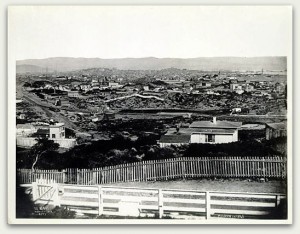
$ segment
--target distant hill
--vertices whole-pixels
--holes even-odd
[[[40,67],[40,66],[25,64],[21,64],[23,65],[17,65],[16,70],[17,73],[41,73],[46,71],[46,68]]]
[[[23,72],[31,70],[31,71],[40,69],[48,69],[48,71],[56,71],[61,72],[92,68],[114,68],[122,70],[157,70],[171,68],[198,70],[215,71],[222,70],[257,71],[262,69],[267,70],[287,70],[287,57],[204,57],[184,59],[178,58],[156,58],[152,57],[140,58],[104,59],[98,58],[82,58],[60,57],[56,57],[54,58],[21,60],[17,61],[17,72]]]

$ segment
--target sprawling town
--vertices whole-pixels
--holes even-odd
[[[61,123],[68,129],[67,134],[62,138],[81,140],[93,140],[110,138],[115,132],[112,126],[118,126],[125,122],[133,122],[146,119],[157,124],[154,128],[145,126],[145,132],[157,133],[159,137],[176,127],[185,128],[187,124],[197,120],[209,120],[213,116],[220,120],[236,120],[250,123],[244,127],[248,129],[256,126],[251,126],[251,122],[272,123],[286,119],[286,111],[287,107],[286,96],[287,86],[284,71],[280,74],[268,73],[263,71],[255,72],[206,72],[189,70],[171,69],[156,71],[139,71],[104,69],[88,69],[63,75],[47,74],[37,75],[19,74],[17,78],[17,135],[21,137],[27,137],[31,134],[52,137],[49,133],[49,123],[54,122]],[[134,128],[122,126],[127,130],[120,133],[130,136],[134,140],[142,131],[136,132]],[[75,145],[77,141],[70,141],[70,146]],[[21,147],[23,142],[19,141]]]
[[[42,180],[59,183],[56,197],[53,201],[54,206],[58,204],[69,211],[72,218],[95,217],[99,218],[116,217],[177,218],[208,218],[212,217],[245,219],[252,218],[286,218],[285,197],[286,189],[287,127],[287,71],[269,71],[262,69],[258,71],[206,71],[172,68],[157,70],[125,70],[106,68],[91,68],[65,72],[49,71],[16,73],[16,121],[17,167],[20,184],[38,183]],[[244,211],[217,210],[212,214],[208,207],[203,210],[192,204],[192,208],[177,205],[190,197],[184,190],[195,190],[212,189],[212,183],[215,190],[237,192],[278,193],[275,197],[280,209],[272,212],[264,211],[259,207]],[[107,204],[100,200],[96,203],[104,206],[95,210],[88,200],[82,203],[80,196],[92,196],[88,189],[79,196],[76,191],[64,193],[65,190],[72,191],[71,186],[93,186],[97,185],[138,186],[154,188],[181,189],[176,192],[182,194],[183,200],[179,201],[175,190],[158,191],[161,193],[172,194],[160,208],[161,200],[151,206],[130,196],[120,199]],[[50,215],[39,208],[34,213],[35,217]],[[32,199],[37,200],[41,199],[35,192]],[[88,211],[81,210],[81,206],[87,206]],[[245,209],[237,204],[235,209]],[[176,202],[172,206],[168,199]]]

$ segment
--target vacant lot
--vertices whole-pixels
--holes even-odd
[[[144,182],[134,182],[111,184],[113,186],[136,187],[149,188],[174,189],[191,190],[209,191],[238,192],[265,193],[286,193],[286,181],[274,181],[276,180],[266,182],[262,182],[243,180],[222,180],[220,179],[216,180],[200,179],[194,180],[186,180],[166,181]]]

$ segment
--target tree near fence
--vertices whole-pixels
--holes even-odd
[[[38,161],[42,156],[44,154],[49,151],[54,151],[58,150],[59,146],[59,144],[54,142],[55,141],[51,140],[44,138],[39,138],[38,137],[37,142],[31,149],[29,155],[33,158],[33,162],[31,168],[33,173],[36,165]]]

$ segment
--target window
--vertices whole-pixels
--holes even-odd
[[[52,138],[55,138],[55,134],[52,134]]]
[[[207,134],[206,136],[205,134],[205,142],[211,143],[209,142],[215,142],[215,135],[211,134]]]

